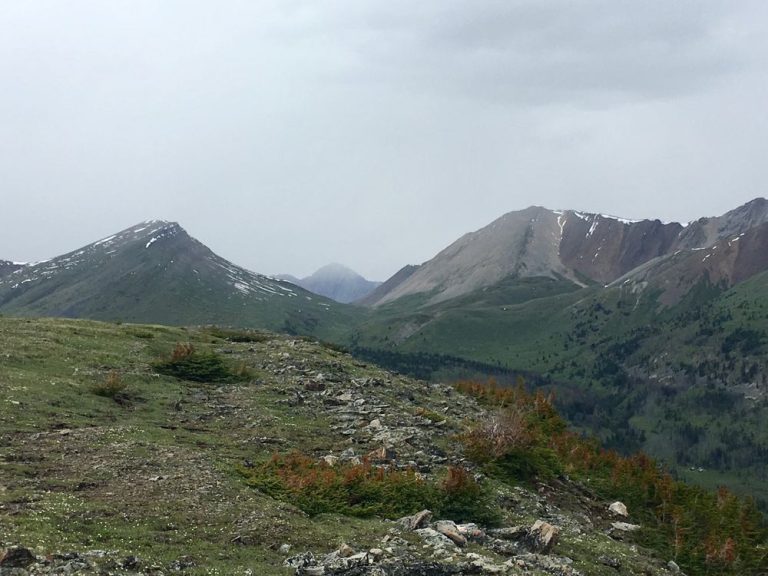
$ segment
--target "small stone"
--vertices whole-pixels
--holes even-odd
[[[640,529],[641,526],[633,524],[622,522],[615,522],[611,524],[613,529],[624,532],[633,532]]]
[[[526,538],[526,543],[528,547],[539,553],[548,553],[556,543],[559,537],[560,530],[559,528],[541,520],[537,520],[531,527]]]
[[[629,517],[628,511],[626,505],[619,501],[617,501],[612,503],[609,507],[609,511],[616,515],[624,517]]]
[[[613,568],[617,570],[621,569],[621,563],[619,559],[611,557],[603,556],[599,556],[597,561],[602,564]]]
[[[121,563],[121,567],[126,570],[136,571],[140,568],[141,562],[137,557],[131,555],[126,557]]]
[[[316,560],[314,556],[311,552],[305,552],[286,559],[283,563],[283,566],[296,569],[296,570],[305,569],[308,567],[316,565]]]
[[[455,545],[462,547],[467,544],[467,540],[464,536],[460,534],[455,523],[451,521],[442,520],[437,522],[435,525],[435,530],[450,539]]]
[[[344,450],[341,454],[341,459],[346,460],[354,458],[356,456],[355,453],[354,449],[350,448]]]
[[[327,464],[329,466],[333,467],[337,463],[339,459],[337,456],[331,455],[327,455],[321,458],[321,460]]]
[[[338,550],[339,557],[344,558],[348,558],[354,555],[355,553],[352,547],[351,547],[345,543],[340,546]]]
[[[456,525],[457,531],[469,541],[483,541],[485,538],[485,532],[481,529],[474,523],[468,523],[464,524],[460,524]]]
[[[680,573],[680,568],[678,564],[672,560],[671,560],[667,563],[667,567],[671,572],[676,573]]]
[[[436,550],[445,550],[447,547],[452,549],[456,546],[454,542],[446,536],[439,532],[431,528],[423,528],[414,531],[425,541],[425,547],[432,548]]]
[[[397,522],[408,530],[415,530],[424,526],[428,523],[432,516],[432,512],[425,509],[411,516],[407,516],[399,519]]]
[[[365,456],[370,460],[376,462],[388,462],[393,460],[397,457],[395,451],[390,448],[385,447],[381,447],[370,452]]]
[[[379,548],[371,548],[368,553],[371,558],[375,559],[379,559],[384,556],[384,550],[383,550]]]
[[[326,385],[325,382],[316,380],[310,380],[304,384],[304,388],[308,391],[322,391],[326,389]]]
[[[290,551],[291,547],[289,544],[285,543],[279,547],[279,552],[282,554],[288,554]]]

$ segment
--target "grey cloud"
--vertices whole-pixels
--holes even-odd
[[[646,99],[674,97],[692,92],[741,67],[741,55],[733,49],[721,27],[729,5],[722,2],[603,1],[561,2],[543,1],[443,2],[421,2],[413,9],[402,3],[387,4],[387,8],[352,11],[352,15],[339,29],[339,35],[361,61],[353,71],[355,82],[363,70],[371,81],[408,86],[414,91],[457,92],[469,97],[479,95],[505,103],[541,104],[564,103],[591,105],[621,101],[629,96]]]
[[[148,218],[172,218],[224,256],[260,272],[306,275],[329,261],[341,261],[368,276],[382,280],[403,264],[423,261],[463,233],[481,226],[503,213],[532,204],[608,212],[631,217],[691,218],[723,211],[764,191],[767,118],[761,113],[768,93],[767,4],[757,1],[495,1],[231,0],[219,3],[197,0],[29,0],[0,3],[0,197],[5,217],[0,232],[0,258],[42,259]]]

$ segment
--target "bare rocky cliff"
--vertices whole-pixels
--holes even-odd
[[[443,301],[491,286],[506,278],[545,277],[566,279],[578,285],[598,284],[606,285],[637,273],[644,283],[661,273],[691,279],[684,283],[688,288],[706,273],[711,281],[738,282],[766,269],[763,235],[758,229],[768,221],[768,201],[758,198],[719,217],[702,218],[685,226],[679,223],[664,223],[659,220],[634,221],[606,215],[585,213],[572,210],[556,211],[536,206],[506,214],[482,229],[465,235],[400,281],[386,283],[363,303],[376,306],[413,294],[429,294],[431,303]],[[728,250],[729,256],[718,256],[705,266],[696,263],[696,252],[721,246],[719,255],[726,254],[725,245],[745,237],[739,249]]]

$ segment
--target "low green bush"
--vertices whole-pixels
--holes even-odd
[[[275,455],[268,461],[250,468],[240,467],[239,471],[245,477],[248,484],[273,497],[290,502],[309,514],[333,513],[357,517],[372,517],[397,518],[429,508],[441,517],[487,524],[496,522],[498,518],[486,489],[478,484],[467,471],[451,467],[443,481],[428,481],[411,469],[403,470],[373,466],[368,462],[333,466],[297,452],[284,455]]]
[[[190,344],[178,343],[174,349],[169,359],[161,360],[153,364],[154,369],[161,374],[172,376],[180,379],[198,382],[233,382],[251,379],[252,374],[245,364],[241,364],[235,368],[231,368],[220,355],[212,351],[198,351]]]

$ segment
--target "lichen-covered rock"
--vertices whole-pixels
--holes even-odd
[[[541,520],[537,520],[530,528],[525,538],[525,542],[528,547],[535,552],[544,553],[548,553],[557,542],[559,537],[560,532],[559,528]]]
[[[427,525],[432,517],[432,512],[428,510],[423,510],[413,515],[404,517],[399,519],[397,522],[407,530],[414,531]]]
[[[467,539],[459,531],[455,523],[448,520],[442,520],[434,523],[434,529],[451,540],[455,545],[462,547],[467,545]]]

